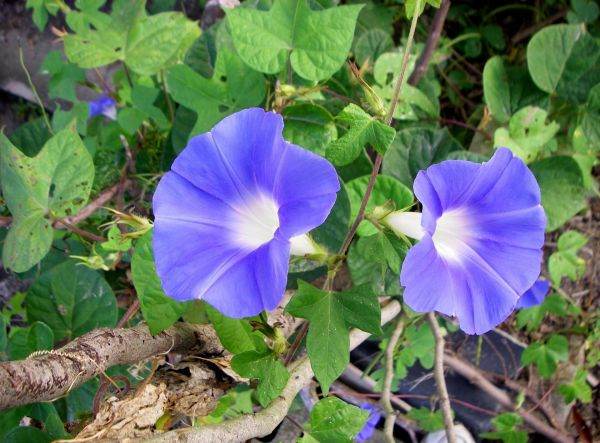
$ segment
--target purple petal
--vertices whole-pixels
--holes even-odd
[[[259,314],[264,309],[269,310],[274,309],[278,304],[286,287],[289,256],[289,242],[277,237],[270,242],[262,246],[235,264],[208,289],[204,293],[203,299],[220,311],[233,318],[242,318]]]
[[[282,136],[283,121],[279,115],[255,108],[239,112],[224,119],[209,132],[193,138],[175,161],[170,172],[161,179],[153,199],[155,218],[154,249],[157,272],[167,295],[178,300],[204,298],[224,314],[234,317],[252,316],[277,306],[285,290],[291,237],[307,232],[324,221],[333,206],[339,185],[335,170],[327,161],[303,149],[285,142]]]
[[[519,299],[516,306],[517,309],[527,308],[538,305],[544,302],[545,298],[549,291],[550,285],[548,281],[542,279],[538,279],[531,288],[524,293]]]
[[[401,284],[406,287],[404,297],[407,304],[413,309],[421,312],[434,310],[458,317],[461,328],[468,333],[484,333],[503,321],[513,310],[519,297],[534,283],[539,273],[546,218],[542,208],[539,187],[533,175],[522,161],[505,148],[500,148],[489,162],[482,164],[459,161],[445,161],[420,172],[415,181],[415,193],[423,205],[422,227],[428,232],[415,247],[410,250],[404,263],[401,275]]]
[[[370,411],[368,419],[360,433],[356,436],[355,440],[359,442],[363,442],[371,438],[375,431],[375,429],[382,415],[380,409],[371,405],[367,403],[362,405],[361,404],[361,409]]]
[[[116,112],[115,107],[116,103],[114,99],[110,97],[102,95],[99,99],[95,100],[89,102],[89,118],[102,115],[105,115],[113,119],[115,119],[114,113]]]

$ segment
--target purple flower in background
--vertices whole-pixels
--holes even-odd
[[[367,440],[372,436],[379,421],[382,415],[380,409],[367,403],[362,405],[361,404],[361,409],[370,411],[367,421],[362,429],[356,437],[355,440],[359,442],[363,442]]]
[[[102,95],[96,100],[89,102],[89,117],[91,118],[97,116],[103,115],[113,120],[117,119],[116,118],[116,103],[114,99],[108,96]]]
[[[516,306],[516,309],[528,308],[534,306],[538,305],[544,302],[546,296],[549,291],[550,285],[548,281],[542,279],[538,279],[531,288],[524,293],[519,299]]]
[[[408,252],[402,268],[400,280],[405,289],[404,300],[413,310],[420,312],[436,311],[458,318],[462,330],[470,334],[482,334],[503,322],[514,309],[519,299],[534,283],[540,274],[541,250],[543,244],[546,219],[541,203],[540,189],[532,173],[522,161],[505,148],[499,148],[489,162],[481,164],[450,159],[418,173],[414,183],[414,190],[423,207],[422,214],[410,213],[393,213],[384,220],[392,229],[421,240]]]
[[[209,132],[193,138],[173,163],[171,170],[161,180],[153,197],[154,219],[154,252],[157,271],[167,295],[180,301],[202,298],[227,316],[238,318],[251,316],[276,307],[285,291],[291,242],[324,222],[334,204],[339,186],[336,170],[326,160],[297,146],[288,143],[282,138],[283,121],[280,115],[253,108],[238,112],[224,119]]]

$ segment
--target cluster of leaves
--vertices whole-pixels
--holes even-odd
[[[306,349],[321,390],[326,393],[350,361],[348,330],[356,327],[380,339],[384,350],[390,331],[381,329],[378,296],[401,297],[399,274],[410,243],[378,224],[383,214],[415,205],[411,186],[418,171],[445,159],[487,160],[497,146],[507,146],[527,163],[540,183],[549,232],[557,230],[586,206],[586,196],[598,193],[592,172],[600,147],[600,50],[596,4],[584,0],[572,1],[567,24],[550,25],[537,32],[525,46],[514,46],[510,58],[502,55],[509,43],[501,27],[491,20],[501,11],[487,11],[486,19],[466,14],[463,5],[453,5],[449,17],[462,30],[454,39],[442,37],[422,78],[403,84],[391,127],[383,118],[392,101],[408,33],[407,18],[439,6],[440,1],[406,1],[403,6],[375,1],[340,6],[334,1],[282,0],[250,2],[226,11],[224,18],[201,32],[197,24],[172,8],[172,1],[115,0],[107,10],[104,0],[77,0],[73,9],[61,0],[28,0],[36,25],[43,30],[50,14],[63,16],[69,31],[60,32],[65,53],[50,52],[41,68],[48,76],[49,96],[62,102],[49,119],[44,116],[26,123],[9,136],[0,135],[1,211],[12,216],[11,230],[0,233],[3,265],[34,283],[27,292],[14,295],[0,317],[0,359],[20,359],[100,327],[115,327],[119,315],[116,294],[137,293],[142,317],[154,335],[179,321],[212,323],[224,347],[233,355],[230,367],[242,377],[258,380],[252,389],[240,386],[222,398],[216,410],[201,422],[214,422],[252,410],[252,401],[264,407],[280,395],[290,376],[281,359],[288,346],[277,327],[267,323],[264,316],[241,320],[229,319],[201,302],[179,303],[165,296],[155,271],[150,224],[145,218],[119,213],[104,242],[81,233],[111,221],[111,213],[101,208],[83,222],[79,231],[71,232],[64,225],[104,189],[119,184],[119,199],[150,219],[149,199],[158,179],[189,140],[238,110],[258,105],[281,113],[285,121],[284,138],[324,157],[336,166],[342,185],[330,217],[311,236],[323,249],[322,257],[292,261],[289,285],[298,289],[285,310],[293,316],[309,321]],[[586,340],[588,366],[598,363],[599,320],[584,315],[559,292],[562,278],[578,279],[586,265],[577,254],[587,241],[579,232],[565,232],[549,262],[549,274],[556,291],[543,304],[519,312],[517,325],[533,333],[545,318],[568,315],[578,320]],[[37,404],[0,413],[0,436],[43,441],[67,436],[63,424],[89,413],[97,381],[92,381],[53,405]],[[314,406],[302,442],[351,441],[367,419],[368,413],[329,396]],[[418,363],[425,368],[433,367],[434,334],[420,316],[409,313],[395,356],[394,386]],[[558,335],[542,336],[523,353],[522,361],[547,379],[568,359],[568,338]],[[382,174],[377,177],[363,220],[345,257],[336,256],[365,196],[374,152],[384,156]],[[460,66],[464,58],[483,65],[481,85],[484,100],[466,114],[462,103],[473,82]],[[352,287],[319,289],[307,283],[333,270],[346,258]],[[565,401],[591,401],[585,367],[579,367],[572,381],[559,386]],[[495,419],[497,431],[483,437],[527,439],[518,415],[506,414]],[[89,116],[88,94],[109,96],[116,102],[116,119]],[[410,415],[427,432],[443,427],[439,411],[415,408]],[[424,44],[413,44],[405,78],[410,78]],[[43,429],[17,426],[24,415],[37,420]],[[381,383],[383,374],[374,355],[371,376]],[[461,126],[443,126],[462,117]],[[357,66],[345,65],[350,54]]]

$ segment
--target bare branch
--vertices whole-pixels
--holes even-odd
[[[425,46],[416,63],[415,67],[408,80],[409,85],[415,86],[427,71],[431,57],[438,43],[448,12],[450,5],[450,0],[443,0],[435,15],[429,31],[428,37],[426,41]]]
[[[97,197],[79,212],[75,215],[69,217],[65,217],[63,220],[70,224],[75,225],[81,222],[93,214],[97,210],[108,203],[115,195],[118,188],[118,184],[114,184],[100,193]],[[12,217],[2,216],[0,219],[0,227],[8,227],[12,222]],[[68,227],[64,225],[59,221],[56,221],[53,226],[56,229],[67,229]]]
[[[84,335],[56,351],[50,351],[36,358],[19,361],[0,363],[0,409],[41,401],[52,400],[65,394],[114,365],[136,363],[157,355],[171,351],[186,352],[196,348],[198,353],[210,355],[220,354],[223,350],[212,327],[208,325],[194,325],[183,323],[178,323],[167,330],[153,337],[145,324],[128,329],[99,329]]]
[[[571,443],[575,440],[572,437],[557,430],[542,421],[533,414],[521,409],[515,411],[515,406],[510,396],[505,392],[486,379],[484,375],[474,366],[453,356],[445,354],[445,364],[477,386],[497,401],[506,409],[515,412],[521,416],[527,425],[552,441],[558,443]]]
[[[443,416],[447,441],[450,443],[457,443],[449,397],[445,381],[444,370],[444,354],[445,342],[434,312],[429,312],[427,315],[428,320],[435,338],[435,360],[434,373],[441,411]]]
[[[381,403],[386,413],[386,417],[385,421],[384,430],[385,439],[390,443],[394,443],[394,438],[393,433],[395,421],[395,411],[391,403],[391,389],[394,373],[394,353],[400,337],[404,329],[404,323],[402,317],[399,316],[385,351],[385,375],[382,393]]]

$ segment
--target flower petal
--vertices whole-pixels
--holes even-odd
[[[202,190],[216,197],[234,204],[243,203],[247,196],[256,194],[260,189],[255,177],[254,151],[259,150],[271,151],[277,136],[281,137],[282,127],[281,117],[257,108],[253,108],[236,113],[222,120],[209,132],[190,139],[187,147],[179,155],[173,163],[172,170],[186,179]]]
[[[538,305],[544,302],[546,296],[550,289],[550,285],[548,281],[542,279],[538,279],[531,288],[524,293],[518,300],[516,308],[518,309],[527,308]]]
[[[457,196],[463,194],[469,187],[475,178],[481,167],[481,165],[472,162],[456,160],[454,161],[445,161],[441,163],[430,166],[426,171],[421,171],[418,173],[413,186],[416,197],[423,205],[423,226],[431,235],[435,230],[435,222],[442,214],[446,210],[453,207]]]
[[[205,293],[203,299],[209,303],[222,313],[233,318],[241,318],[257,315],[264,309],[269,310],[274,309],[280,301],[286,285],[289,256],[289,241],[276,237],[270,242],[262,246],[239,261],[217,280]]]
[[[438,311],[444,314],[457,317],[462,330],[470,334],[484,334],[508,317],[514,308],[518,296],[494,270],[473,255],[465,259],[463,263],[445,261],[437,252],[430,236],[426,235],[418,244],[409,250],[401,271],[401,284],[406,287],[403,297],[408,306],[418,312]]]
[[[277,173],[277,179],[273,188],[273,194],[279,205],[280,231],[283,236],[287,238],[306,233],[324,222],[336,200],[336,193],[340,190],[340,186],[337,174],[332,165],[322,157],[291,144],[285,142],[285,148],[280,158]]]
[[[521,294],[531,287],[539,275],[546,217],[540,203],[540,191],[533,175],[524,163],[505,148],[500,148],[488,163],[480,164],[461,161],[445,161],[420,172],[415,181],[415,193],[423,205],[422,225],[428,233],[406,256],[401,275],[401,284],[406,287],[404,295],[406,303],[417,311],[437,311],[458,317],[461,328],[468,333],[482,334],[504,320],[512,311]]]

